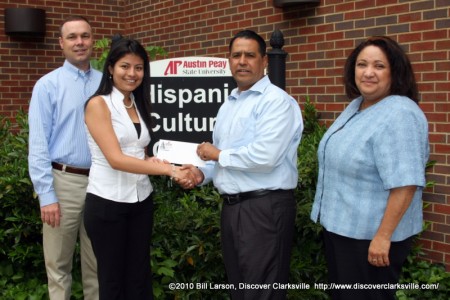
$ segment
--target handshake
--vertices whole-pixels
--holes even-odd
[[[185,189],[192,189],[197,185],[204,181],[204,175],[202,171],[194,165],[190,164],[184,164],[180,166],[176,166],[172,165],[171,175],[171,179]],[[196,154],[199,158],[204,161],[218,161],[220,152],[220,150],[208,142],[203,142],[197,146]],[[152,158],[149,160],[159,160],[156,158]],[[165,164],[170,162],[164,161]]]
[[[187,164],[179,167],[173,166],[173,170],[171,178],[174,181],[184,189],[191,189],[202,182],[203,182],[204,178],[203,172],[193,165]]]

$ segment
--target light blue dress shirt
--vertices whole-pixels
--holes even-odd
[[[327,131],[321,141],[318,149],[319,173],[317,188],[310,219],[316,222],[319,220],[326,230],[349,238],[371,240],[377,231],[385,211],[389,194],[392,188],[414,185],[418,186],[410,206],[407,210],[394,232],[391,241],[401,241],[422,231],[422,190],[425,185],[425,168],[429,157],[428,126],[426,118],[418,105],[407,97],[397,96],[389,96],[364,110],[359,111],[361,97],[352,101]]]
[[[205,167],[201,168],[205,176],[205,184],[212,179],[220,194],[232,194],[262,189],[274,190],[279,189],[292,189],[296,187],[298,179],[297,164],[297,150],[303,130],[303,123],[300,109],[298,103],[284,91],[271,83],[266,75],[247,91],[239,92],[236,88],[232,91],[228,99],[219,109],[213,133],[213,143],[221,151],[218,162],[209,161]]]
[[[90,168],[91,159],[84,127],[84,105],[87,99],[94,94],[98,87],[101,79],[102,73],[92,68],[86,72],[80,70],[66,60],[63,66],[47,74],[38,80],[34,87],[29,109],[29,154],[28,159],[30,176],[35,190],[39,197],[40,205],[43,206],[58,202],[53,186],[53,179],[51,162],[56,162],[80,168]]]

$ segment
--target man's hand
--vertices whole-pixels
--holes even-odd
[[[204,178],[204,175],[201,170],[198,169],[198,168],[191,164],[185,164],[180,167],[180,170],[184,170],[189,171],[191,175],[190,180],[180,180],[176,181],[182,188],[187,189],[191,189],[202,182],[203,182]]]
[[[218,161],[221,150],[217,149],[215,146],[208,142],[204,142],[197,146],[197,154],[202,160],[207,161],[209,160]]]
[[[55,203],[41,207],[41,218],[42,222],[47,224],[51,226],[52,227],[59,227],[60,225],[60,217],[61,219],[60,208],[59,203]]]

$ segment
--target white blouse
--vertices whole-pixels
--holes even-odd
[[[125,203],[133,203],[145,200],[153,190],[148,174],[137,174],[114,170],[108,163],[101,150],[92,137],[86,127],[88,139],[88,143],[92,158],[92,164],[90,170],[87,192],[109,200]],[[123,103],[124,95],[118,90],[114,88],[111,94],[102,96],[110,111],[113,128],[120,145],[122,152],[126,155],[141,159],[145,159],[145,148],[150,142],[150,137],[149,132],[143,120],[139,114],[141,129],[140,137],[139,138],[136,129],[125,108]],[[131,94],[132,98],[134,102],[134,96]]]

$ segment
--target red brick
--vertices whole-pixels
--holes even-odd
[[[433,242],[433,244],[432,249],[439,252],[450,253],[450,244],[448,244],[437,242]]]
[[[425,256],[435,262],[443,262],[444,256],[444,254],[440,252],[432,251],[425,249],[424,248],[424,252],[428,255]]]
[[[419,239],[417,242],[417,244],[421,246],[422,248],[431,249],[432,245],[433,242],[429,240]]]
[[[426,230],[421,234],[421,238],[427,240],[444,242],[445,240],[445,235],[441,233],[430,231],[432,230]]]
[[[445,223],[446,218],[445,215],[441,214],[433,213],[424,212],[424,217],[427,221],[436,222]]]
[[[444,262],[446,265],[446,272],[450,272],[450,254],[447,253],[443,256],[445,257]]]
[[[437,223],[433,223],[432,226],[432,230],[436,232],[441,232],[446,234],[450,234],[450,225],[443,224]]]
[[[448,205],[438,204],[434,204],[434,211],[440,213],[448,215],[450,215],[450,204]],[[449,233],[450,235],[450,230]]]

